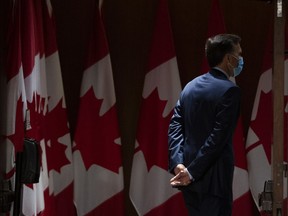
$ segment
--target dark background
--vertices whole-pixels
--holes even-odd
[[[103,11],[104,22],[110,50],[115,86],[119,121],[122,140],[123,160],[125,179],[126,205],[132,216],[136,214],[129,200],[129,188],[130,174],[138,115],[144,79],[144,70],[148,55],[148,51],[157,4],[156,0],[104,0]],[[243,72],[236,80],[242,91],[242,114],[245,139],[248,128],[259,77],[261,72],[262,60],[269,30],[273,20],[273,6],[262,1],[244,0],[219,0],[226,27],[227,33],[234,33],[242,36],[242,43],[243,55],[245,63]],[[51,0],[55,15],[58,45],[69,119],[72,136],[74,132],[78,108],[80,87],[89,29],[93,12],[93,0]],[[212,0],[168,0],[171,19],[171,24],[182,86],[199,74],[204,52],[204,46],[207,33],[208,19]],[[5,38],[8,26],[8,8],[13,0],[0,0],[0,65],[1,83],[3,83],[4,65],[7,46]]]

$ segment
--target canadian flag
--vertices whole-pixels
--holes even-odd
[[[244,138],[243,131],[241,114],[235,131],[233,140],[235,156],[235,163],[233,183],[233,207],[232,216],[241,216],[243,215],[248,216],[253,215],[253,201],[250,193],[249,186],[247,166]],[[210,37],[222,33],[226,33],[226,29],[224,21],[223,16],[220,9],[219,0],[213,0],[211,6],[210,15],[209,19],[207,37]],[[201,71],[205,74],[209,69],[208,63],[206,58],[204,58]],[[232,81],[236,82],[234,77]]]
[[[19,152],[23,150],[24,128],[24,114],[27,106],[22,61],[22,52],[21,29],[21,5],[19,1],[15,1],[13,8],[13,13],[11,13],[9,30],[7,40],[8,38],[8,47],[6,69],[6,79],[7,81],[5,86],[3,92],[6,92],[4,112],[1,114],[1,118],[5,121],[5,125],[0,129],[4,130],[0,132],[4,135],[3,141],[1,138],[1,143],[0,147],[1,157],[0,156],[1,165],[5,171],[5,178],[8,179],[12,178],[14,174],[15,162],[15,152]]]
[[[41,215],[75,215],[75,209],[73,201],[73,176],[72,145],[66,110],[66,105],[62,78],[56,37],[54,16],[50,0],[44,0],[40,1],[35,1],[35,10],[38,23],[38,32],[42,30],[42,36],[38,37],[44,41],[38,44],[43,45],[43,72],[47,76],[39,81],[47,84],[47,113],[45,117],[45,127],[43,135],[45,142],[45,152],[43,147],[42,150],[42,162],[43,168],[47,163],[48,179],[48,190],[46,189],[44,194],[45,210]],[[40,24],[42,19],[42,25]]]
[[[106,37],[98,6],[94,0],[95,6],[94,15],[90,38],[88,44],[88,53],[85,70],[83,74],[80,97],[80,104],[78,116],[78,120],[74,138],[73,155],[75,169],[74,176],[74,199],[77,209],[78,215],[124,215],[123,170],[121,156],[121,144],[116,109],[116,101],[111,63]]]
[[[271,163],[272,154],[271,149],[273,137],[273,113],[272,78],[272,62],[273,58],[272,37],[272,31],[270,31],[270,36],[267,41],[267,44],[263,59],[262,72],[259,79],[252,112],[250,125],[247,137],[246,148],[248,164],[250,188],[255,202],[260,212],[261,208],[258,205],[258,196],[264,189],[264,182],[268,180],[272,180]],[[285,69],[284,76],[284,147],[286,153],[288,138],[288,128],[287,124],[288,120],[288,60],[286,57],[284,64]],[[287,199],[287,178],[284,178],[284,198]],[[287,26],[285,36],[287,42],[288,37]],[[284,152],[284,159],[287,163],[287,156]],[[286,42],[286,50],[288,44]]]
[[[226,33],[226,29],[223,16],[221,12],[219,1],[220,0],[212,0],[211,5],[209,17],[208,21],[207,38],[210,37],[217,35],[217,34]],[[210,68],[207,61],[206,56],[203,60],[202,64],[201,71],[202,74],[208,72]]]
[[[139,215],[176,215],[186,215],[188,214],[183,202],[182,194],[176,189],[171,188],[169,181],[173,176],[167,171],[168,167],[168,141],[167,132],[173,109],[179,96],[181,90],[181,86],[173,42],[167,0],[158,0],[158,6],[151,44],[149,57],[142,96],[142,102],[135,145],[135,149],[132,167],[130,187],[130,197],[133,204]]]
[[[73,211],[72,186],[73,179],[71,143],[67,119],[63,87],[54,29],[52,18],[52,8],[49,0],[45,1],[35,1],[29,0],[24,2],[16,0],[14,4],[13,18],[14,22],[11,25],[12,32],[10,36],[14,42],[8,52],[15,54],[16,60],[10,54],[8,60],[8,65],[15,65],[15,68],[8,68],[7,107],[13,112],[7,112],[7,149],[12,159],[7,160],[7,168],[13,168],[13,146],[16,152],[21,151],[21,146],[23,142],[24,130],[27,137],[34,138],[40,143],[41,151],[41,170],[39,183],[35,184],[23,185],[22,213],[25,215],[36,215],[41,213],[43,215],[62,215]],[[65,209],[61,208],[63,204],[67,207]],[[24,119],[26,119],[26,124],[24,129]]]

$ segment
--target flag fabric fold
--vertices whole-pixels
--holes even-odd
[[[7,55],[6,74],[7,80],[5,88],[6,95],[5,99],[6,103],[5,112],[8,115],[1,115],[2,119],[5,119],[5,124],[2,130],[4,131],[0,133],[4,135],[3,144],[0,144],[1,152],[5,152],[6,158],[2,157],[0,158],[2,166],[4,165],[3,170],[5,170],[5,178],[9,179],[13,177],[14,173],[15,152],[23,151],[23,147],[22,143],[24,138],[24,110],[26,110],[26,97],[25,90],[24,77],[22,63],[22,53],[21,28],[21,5],[19,1],[16,1],[13,7],[14,16],[10,16],[10,20],[8,33],[7,40],[8,48]]]
[[[95,1],[95,15],[88,45],[88,53],[81,86],[79,114],[73,142],[73,155],[66,111],[66,107],[55,30],[54,16],[50,0],[28,1],[15,0],[8,37],[9,42],[7,64],[6,106],[5,125],[3,129],[4,139],[1,139],[0,151],[5,152],[6,158],[0,158],[1,166],[5,166],[5,178],[15,180],[15,153],[22,151],[24,135],[39,140],[41,151],[41,171],[39,183],[23,185],[23,196],[22,211],[24,215],[124,215],[123,172],[121,156],[121,143],[116,108],[116,100],[109,49],[99,9]],[[180,192],[170,187],[169,180],[172,176],[168,171],[168,152],[167,131],[172,112],[181,90],[181,86],[170,24],[168,4],[167,0],[158,0],[155,23],[146,71],[134,151],[129,195],[138,215],[188,215]],[[264,181],[271,178],[272,112],[272,42],[271,37],[263,60],[262,73],[260,77],[254,103],[245,150],[244,146],[241,117],[234,135],[235,167],[233,187],[234,201],[233,216],[243,215],[252,216],[252,203],[250,191],[258,208],[258,194],[263,191]],[[208,37],[226,31],[218,0],[213,0],[208,27]],[[285,135],[285,150],[287,146],[288,98],[288,60],[285,59],[285,105],[284,109]],[[209,71],[207,62],[203,61],[202,73]]]
[[[170,187],[169,180],[172,176],[168,171],[168,140],[167,136],[168,128],[173,109],[179,96],[181,89],[181,85],[175,53],[169,15],[168,4],[167,0],[159,0],[157,3],[157,9],[154,27],[146,71],[142,96],[142,102],[139,117],[135,145],[131,175],[130,190],[130,198],[139,216],[140,215],[187,215],[187,211],[184,205],[182,194],[176,189]]]
[[[100,14],[100,9],[94,0],[95,6],[93,24],[91,27],[91,33],[88,44],[88,53],[82,79],[80,98],[80,104],[76,129],[73,142],[74,176],[74,201],[76,205],[78,215],[124,215],[123,171],[121,155],[121,142],[117,117],[116,106],[116,100],[111,62],[108,45],[102,20]]]
[[[55,34],[55,27],[53,21],[52,8],[49,0],[45,1],[37,1],[29,0],[24,3],[19,0],[14,1],[13,21],[10,27],[11,31],[9,36],[14,42],[9,49],[9,53],[7,72],[7,105],[9,110],[13,110],[13,112],[7,112],[7,125],[6,138],[8,145],[7,149],[14,149],[11,154],[22,151],[23,140],[24,136],[35,139],[40,143],[41,161],[41,169],[39,183],[35,184],[23,185],[22,213],[27,216],[32,215],[63,215],[67,214],[72,215],[73,210],[72,187],[73,179],[71,141],[66,114],[66,108],[61,73]],[[14,167],[13,159],[9,159],[7,164],[11,163],[10,168]],[[63,204],[67,207],[65,209],[61,208]],[[7,173],[13,173],[8,168]],[[16,65],[11,67],[8,65]],[[13,97],[9,96],[13,93]]]
[[[259,79],[252,112],[250,124],[248,131],[246,145],[249,175],[249,183],[252,194],[259,211],[261,211],[258,200],[258,196],[264,189],[264,183],[268,180],[272,180],[272,174],[271,170],[272,156],[273,126],[273,111],[272,74],[273,46],[272,27],[270,30],[263,59],[262,68],[262,72]],[[287,121],[288,123],[288,60],[286,56],[284,63],[284,117],[284,152],[286,152],[288,139],[287,133],[288,129]],[[287,183],[286,185],[287,179],[285,176],[284,181],[284,199],[287,200]],[[286,27],[285,37],[287,42],[288,37],[287,26]],[[287,164],[287,155],[284,153],[284,160]],[[288,44],[285,44],[286,50]]]
[[[56,31],[54,16],[52,6],[50,0],[42,1],[42,6],[38,4],[38,17],[42,7],[42,20],[40,16],[38,19],[43,21],[42,25],[43,37],[42,37],[44,49],[44,59],[46,76],[47,94],[48,99],[47,106],[47,114],[45,120],[45,124],[46,128],[44,132],[44,136],[46,144],[45,152],[46,154],[49,186],[49,190],[45,190],[45,215],[75,215],[75,209],[73,201],[73,173],[72,150],[72,145],[70,132],[68,122],[63,84],[56,38]],[[43,83],[46,80],[42,80]]]

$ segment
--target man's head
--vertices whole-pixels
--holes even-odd
[[[241,57],[242,50],[240,46],[241,39],[239,36],[232,34],[220,34],[213,37],[207,39],[205,47],[205,50],[208,63],[211,68],[216,67],[218,67],[222,69],[230,76],[234,76],[233,71],[238,65],[240,57]]]

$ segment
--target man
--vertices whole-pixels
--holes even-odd
[[[194,79],[185,86],[174,109],[174,113],[171,119],[168,132],[169,150],[169,171],[176,175],[170,181],[171,185],[180,189],[183,193],[185,204],[189,212],[189,216],[230,216],[232,211],[232,186],[234,166],[234,161],[232,139],[239,115],[240,105],[240,89],[229,78],[239,75],[243,67],[243,59],[241,56],[242,50],[240,44],[241,39],[239,36],[230,34],[220,34],[208,39],[205,48],[207,60],[211,70],[207,73]]]

